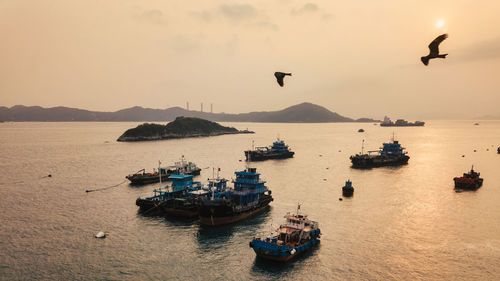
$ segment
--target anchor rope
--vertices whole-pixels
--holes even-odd
[[[109,186],[103,188],[95,189],[86,190],[85,192],[89,193],[90,192],[98,191],[102,191],[107,189],[119,186],[125,183],[126,182],[128,181],[126,180],[122,181],[121,183]]]

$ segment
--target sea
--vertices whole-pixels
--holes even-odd
[[[431,121],[423,127],[381,127],[372,123],[285,124],[279,123],[221,123],[227,126],[252,130],[256,134],[247,134],[127,143],[115,141],[125,130],[138,126],[137,122],[94,123],[90,122],[36,122],[0,123],[0,280],[500,280],[500,154],[496,154],[500,141],[500,121],[448,121]],[[295,151],[295,158],[251,163],[266,181],[275,199],[267,210],[242,222],[215,228],[201,226],[198,221],[140,215],[134,201],[139,197],[150,196],[158,185],[130,186],[124,177],[141,169],[151,171],[159,165],[171,165],[183,156],[203,169],[195,180],[205,183],[220,167],[220,176],[230,179],[246,166],[243,152],[251,147],[271,145],[279,136]],[[265,237],[278,228],[287,212],[296,212],[299,203],[301,213],[318,222],[322,233],[321,242],[314,250],[289,263],[273,263],[258,258],[248,244],[254,236]],[[397,139],[406,149],[410,158],[408,165],[360,170],[351,168],[349,156],[363,151],[376,150],[393,138]],[[455,192],[453,178],[471,169],[472,164],[485,180],[478,191]],[[355,187],[354,197],[342,199],[341,188],[349,178]],[[105,239],[93,238],[100,230],[109,234]]]

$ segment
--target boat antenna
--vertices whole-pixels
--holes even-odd
[[[219,168],[218,166],[217,175],[217,179],[219,179],[220,166]]]
[[[215,168],[213,166],[213,173],[212,178],[215,178]]]
[[[254,140],[252,140],[252,150],[256,149],[254,147]]]
[[[297,216],[299,216],[300,207],[300,203],[298,201],[297,210]]]
[[[394,130],[392,136],[392,140],[394,143],[395,138],[394,134]]]
[[[363,138],[362,143],[362,149],[361,154],[363,154],[364,150],[364,141],[365,141]]]

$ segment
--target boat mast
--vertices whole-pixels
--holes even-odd
[[[159,163],[158,169],[159,177],[159,183],[161,189],[162,180],[161,175],[161,162],[159,159],[158,163]]]
[[[363,156],[364,148],[364,141],[365,141],[363,138],[362,143],[362,149],[361,153]]]

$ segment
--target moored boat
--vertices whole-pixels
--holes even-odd
[[[272,146],[264,147],[257,147],[254,149],[245,151],[246,161],[259,161],[271,159],[282,159],[289,158],[293,157],[294,153],[295,152],[291,151],[288,145],[286,145],[284,141],[278,138],[275,142],[273,142]]]
[[[288,213],[285,216],[285,224],[281,225],[277,231],[277,235],[263,239],[256,237],[248,244],[255,252],[258,257],[276,261],[287,261],[297,256],[306,252],[311,249],[320,242],[321,231],[320,231],[318,222],[313,221],[308,218],[307,215],[299,215],[300,204],[297,209],[297,214],[292,214]]]
[[[145,214],[154,215],[168,215],[188,217],[192,217],[197,215],[197,202],[196,200],[197,196],[191,193],[201,189],[201,183],[193,181],[193,175],[170,175],[169,179],[173,182],[166,187],[153,190],[154,194],[153,196],[144,198],[138,198],[135,205],[139,206],[141,212]]]
[[[236,178],[232,181],[234,185],[228,192],[217,197],[208,197],[200,198],[199,204],[199,210],[200,224],[208,226],[216,226],[238,222],[264,210],[273,199],[271,195],[271,191],[265,185],[265,181],[260,179],[260,174],[256,172],[256,168],[247,168],[243,171],[239,171],[235,172]]]
[[[165,167],[158,167],[158,170],[155,170],[151,173],[146,173],[144,168],[135,173],[127,176],[126,177],[131,183],[137,185],[153,183],[164,181],[168,180],[170,175],[199,175],[201,171],[193,162],[186,162],[183,155],[181,161],[175,162],[175,164],[171,166]]]
[[[481,187],[483,183],[483,179],[481,178],[480,177],[480,173],[477,172],[473,170],[473,165],[471,169],[468,173],[463,173],[463,177],[455,177],[454,180],[455,185],[455,189],[475,190]]]
[[[354,187],[352,186],[352,182],[349,180],[347,180],[345,184],[342,188],[342,190],[343,196],[348,197],[352,196],[354,191]]]
[[[368,151],[368,154],[363,153],[364,143],[364,139],[363,142],[362,150],[361,154],[357,154],[349,157],[352,163],[352,168],[368,168],[386,166],[394,166],[407,164],[409,157],[402,146],[393,137],[392,142],[388,143],[383,143],[383,146],[381,150],[373,151]]]

